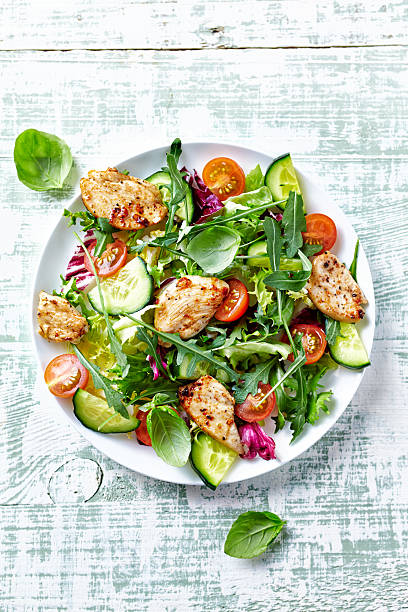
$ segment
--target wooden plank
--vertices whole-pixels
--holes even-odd
[[[0,149],[2,219],[4,228],[0,261],[0,377],[0,449],[3,459],[0,475],[0,570],[2,577],[1,610],[24,610],[217,610],[270,610],[319,612],[344,609],[381,612],[403,610],[407,600],[407,476],[408,401],[407,303],[408,236],[406,218],[407,49],[401,48],[362,49],[208,50],[197,52],[140,52],[0,53],[2,79]],[[236,140],[253,147],[272,151],[277,140],[285,140],[297,163],[316,176],[350,217],[369,257],[375,283],[378,308],[373,361],[353,402],[334,428],[302,457],[269,476],[212,491],[157,482],[123,469],[88,445],[76,432],[54,420],[38,400],[37,371],[30,343],[27,293],[44,238],[75,190],[69,187],[59,195],[32,193],[16,180],[12,152],[15,135],[29,126],[60,134],[71,146],[77,166],[72,183],[90,167],[102,167],[178,135],[185,139]],[[267,555],[252,562],[233,560],[222,554],[223,540],[234,518],[243,510],[268,508],[289,520],[286,533]],[[208,94],[202,83],[212,83]]]
[[[124,0],[118,5],[106,0],[99,0],[97,7],[93,0],[75,0],[66,4],[45,0],[34,2],[27,0],[3,0],[0,9],[0,22],[2,26],[0,37],[0,49],[183,49],[277,47],[349,46],[384,45],[407,44],[406,22],[408,15],[408,7],[405,0],[373,0],[369,2],[350,0],[315,0],[309,3],[302,0],[248,0],[244,3],[239,0],[212,0],[205,2],[191,2],[168,0]]]

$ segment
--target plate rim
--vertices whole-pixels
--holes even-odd
[[[44,381],[40,355],[35,342],[38,336],[34,322],[37,302],[36,287],[49,243],[61,220],[60,216],[52,225],[47,234],[41,248],[31,287],[29,305],[29,312],[31,332],[31,342],[35,355],[38,373],[41,383],[39,394],[40,403],[51,400],[54,405],[58,407],[58,413],[51,418],[61,420],[73,427],[91,445],[114,462],[134,472],[153,479],[174,484],[189,486],[206,486],[199,477],[192,482],[186,483],[175,477],[164,477],[148,473],[142,464],[138,469],[126,462],[123,458],[119,459],[108,451],[93,441],[86,435],[87,429],[79,422],[72,421],[53,395],[49,394]],[[367,368],[356,373],[361,377],[352,396],[342,409],[337,411],[336,417],[321,434],[317,439],[313,440],[295,456],[275,463],[264,462],[266,467],[256,475],[247,475],[219,484],[226,485],[242,482],[267,475],[289,463],[298,459],[307,451],[319,441],[332,429],[351,403],[361,384]],[[257,154],[274,159],[273,150],[270,154],[236,140],[220,141],[200,138],[200,140],[188,139],[182,139],[182,146],[190,145],[197,146],[222,146],[236,148],[252,154]],[[359,246],[367,260],[370,284],[373,290],[370,305],[371,312],[368,324],[371,332],[370,344],[366,347],[369,358],[371,356],[376,326],[376,304],[374,286],[370,265],[363,246]],[[114,167],[122,167],[140,155],[157,153],[169,148],[169,143],[161,144],[154,142],[154,147],[146,149],[144,144],[134,148],[134,154],[124,160],[117,163]],[[347,215],[330,194],[319,186],[319,177],[313,172],[303,172],[300,168],[299,173],[317,187],[320,192],[327,195],[337,209],[347,218]],[[64,208],[71,209],[81,195],[79,187],[75,189],[75,193]],[[353,224],[349,221],[350,225],[357,236]],[[275,143],[276,147],[282,143]],[[59,419],[63,413],[63,419]]]

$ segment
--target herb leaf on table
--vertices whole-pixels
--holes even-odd
[[[249,511],[240,515],[233,524],[227,536],[224,547],[224,553],[232,557],[249,559],[264,553],[268,547],[277,537],[286,523],[275,514],[267,511],[261,512]]]

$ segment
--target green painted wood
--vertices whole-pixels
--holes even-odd
[[[99,0],[97,5],[90,0],[73,0],[67,4],[49,0],[3,0],[0,9],[0,24],[16,23],[19,27],[2,27],[0,31],[0,49],[9,49],[183,49],[281,47],[396,45],[407,44],[406,21],[408,17],[408,7],[405,0],[373,0],[369,1],[341,0],[274,0],[210,0],[205,2],[177,0],[121,0],[120,5],[104,0]]]
[[[1,90],[0,171],[3,233],[0,260],[0,395],[0,504],[0,608],[7,611],[24,610],[237,610],[322,611],[401,611],[408,601],[407,490],[408,395],[407,304],[408,237],[406,180],[407,88],[405,47],[360,49],[210,50],[194,51],[0,52]],[[75,190],[69,187],[57,195],[32,193],[16,180],[12,156],[15,135],[29,126],[60,134],[71,146],[77,167],[70,183],[92,167],[100,168],[178,135],[185,139],[232,139],[267,150],[284,138],[296,162],[315,175],[352,220],[369,258],[375,284],[378,309],[372,364],[353,402],[334,428],[302,457],[269,476],[223,487],[218,492],[157,482],[123,469],[88,445],[76,432],[51,419],[47,406],[39,406],[37,371],[30,343],[28,292],[44,238]],[[266,556],[250,562],[231,559],[222,554],[222,545],[231,522],[244,510],[269,508],[288,520],[287,531]],[[213,83],[208,95],[201,86],[206,81]]]

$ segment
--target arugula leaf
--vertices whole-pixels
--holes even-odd
[[[355,247],[353,260],[351,265],[350,268],[350,272],[354,280],[357,282],[357,265],[359,249],[359,240],[357,240]]]
[[[271,369],[277,360],[275,359],[270,360],[270,361],[258,364],[252,372],[248,372],[242,375],[241,376],[240,384],[233,387],[234,392],[234,396],[236,403],[243,403],[248,395],[249,393],[253,396],[258,393],[258,383],[267,383]]]
[[[295,398],[291,402],[295,404],[296,408],[295,414],[291,421],[291,428],[293,432],[292,438],[290,443],[293,443],[296,438],[300,435],[306,422],[307,398],[307,391],[305,374],[301,368],[296,371],[295,377],[297,381],[297,389]]]
[[[289,297],[285,294],[281,294],[281,308],[279,312],[278,302],[271,304],[267,311],[267,317],[273,324],[279,328],[284,325],[285,321],[287,325],[291,320],[293,315],[295,303],[294,300]]]
[[[169,212],[165,228],[165,236],[172,230],[174,222],[174,217],[179,204],[185,198],[188,188],[188,184],[184,181],[183,176],[177,167],[178,162],[181,154],[181,141],[177,137],[170,146],[170,150],[166,156],[168,166],[166,169],[170,175],[171,179],[171,184],[170,189],[171,195],[170,202],[167,204]]]
[[[333,391],[326,391],[312,397],[308,407],[307,420],[312,425],[318,420],[321,410],[327,413],[330,413],[326,404],[330,399],[333,394]]]
[[[96,283],[98,289],[101,307],[106,324],[107,331],[110,342],[111,351],[115,357],[119,366],[121,367],[123,376],[125,376],[129,368],[127,356],[124,352],[121,344],[117,338],[113,329],[107,312],[105,306],[103,295],[99,278],[96,272],[95,266],[87,248],[81,238],[75,233],[74,234],[80,243],[89,261],[93,271]]]
[[[143,327],[140,327],[136,333],[138,339],[143,342],[147,345],[147,354],[151,356],[154,360],[159,370],[167,377],[167,373],[162,364],[161,356],[159,354],[157,348],[158,343],[157,336],[150,336]]]
[[[100,373],[100,368],[86,359],[77,346],[72,345],[74,352],[82,364],[88,370],[92,377],[95,388],[104,390],[105,398],[109,406],[125,418],[129,419],[129,414],[123,403],[123,397],[121,393],[114,389],[110,380]]]
[[[278,224],[274,219],[267,217],[264,221],[263,226],[267,241],[267,253],[270,260],[272,271],[279,271],[280,262],[280,258],[283,241],[280,228]]]
[[[249,559],[257,556],[265,552],[267,548],[276,538],[286,523],[286,521],[281,520],[277,515],[267,511],[261,512],[250,511],[241,514],[233,524],[227,536],[224,547],[224,553],[232,557]]]
[[[290,273],[286,271],[280,270],[267,275],[264,280],[265,284],[276,289],[283,290],[300,291],[305,285],[310,276],[310,272],[306,271],[295,271]]]
[[[153,408],[149,413],[146,420],[147,429],[151,439],[153,448],[158,456],[164,461],[170,465],[177,467],[181,467],[187,463],[191,449],[191,439],[189,430],[183,419],[169,407],[162,406]]]
[[[303,208],[303,200],[301,195],[293,191],[290,191],[286,206],[283,213],[282,222],[284,229],[284,235],[286,246],[287,257],[292,258],[303,245],[302,231],[306,231],[306,223]]]
[[[329,317],[324,314],[325,329],[326,339],[329,345],[335,342],[338,335],[340,335],[340,322]]]
[[[310,257],[321,251],[322,247],[322,245],[318,244],[310,244],[304,243],[302,249],[302,251],[306,257]]]
[[[264,182],[264,176],[262,172],[261,168],[258,163],[257,166],[248,173],[245,178],[245,192],[250,192],[258,189],[263,186]]]
[[[147,329],[156,335],[168,342],[175,345],[179,351],[181,350],[191,354],[199,360],[204,360],[209,362],[216,367],[225,371],[233,381],[238,380],[238,374],[223,362],[216,359],[210,350],[203,349],[197,345],[197,340],[193,340],[183,341],[178,334],[163,332],[157,330],[152,326],[141,319],[137,319],[128,314],[126,316]]]
[[[282,430],[285,424],[285,419],[283,413],[286,413],[287,396],[282,385],[279,384],[284,374],[284,373],[281,367],[277,366],[275,370],[272,374],[270,378],[270,382],[275,388],[275,395],[278,412],[276,423],[276,428],[275,432]]]

